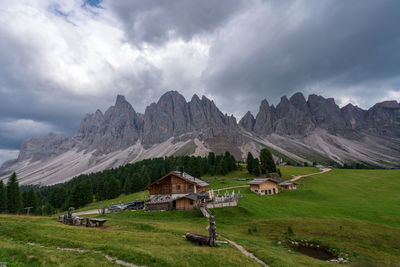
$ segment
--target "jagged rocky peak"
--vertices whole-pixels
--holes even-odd
[[[35,152],[39,150],[43,145],[44,141],[44,138],[39,138],[31,138],[23,142],[21,146],[18,158],[18,161],[23,161],[31,158]]]
[[[369,128],[378,133],[382,135],[388,135],[386,136],[396,137],[400,136],[400,104],[395,101],[383,101],[385,102],[378,103],[368,110],[367,115],[367,121]]]
[[[289,99],[285,96],[282,97],[280,102],[277,106],[274,112],[274,116],[273,129],[275,133],[289,135],[306,135],[312,132],[315,128],[315,124],[304,97],[301,93],[296,93]]]
[[[254,126],[255,122],[255,118],[254,117],[250,111],[248,111],[242,118],[239,122],[239,125],[245,129],[245,130],[250,132],[253,131]]]
[[[400,104],[397,101],[393,100],[391,101],[385,101],[375,104],[373,108],[375,107],[376,108],[380,108],[378,107],[383,108],[394,109],[398,109],[400,108]]]
[[[17,161],[30,160],[35,161],[45,159],[50,157],[59,155],[69,150],[74,147],[74,142],[69,138],[64,135],[50,132],[46,138],[42,137],[34,138],[29,139],[24,142],[21,147],[19,156]]]
[[[286,96],[282,96],[280,101],[276,108],[275,113],[276,111],[276,116],[279,118],[284,117],[289,111],[290,113],[291,105],[291,104]]]
[[[104,114],[98,109],[94,114],[88,114],[81,123],[79,129],[75,135],[74,140],[79,141],[81,145],[81,149],[90,150],[96,150],[96,154],[102,154],[124,149],[136,143],[140,138],[143,122],[143,116],[138,115],[130,103],[122,95],[118,95],[115,102],[115,105],[110,107]]]
[[[121,105],[125,103],[126,102],[127,102],[125,98],[125,96],[121,95],[117,95],[115,106]]]
[[[145,113],[143,137],[143,143],[147,145],[159,143],[165,141],[171,137],[177,137],[189,134],[195,135],[201,133],[207,136],[211,133],[218,135],[228,127],[237,127],[236,119],[232,116],[225,115],[216,107],[215,103],[204,96],[200,99],[197,95],[193,95],[190,102],[186,102],[185,98],[176,91],[169,91],[163,95],[157,103],[154,103],[147,107]]]
[[[341,109],[341,113],[346,123],[346,127],[353,130],[357,129],[366,128],[367,124],[366,119],[367,111],[364,110],[350,103],[342,108]]]
[[[254,126],[254,131],[258,134],[267,134],[272,133],[273,130],[272,125],[273,120],[272,115],[271,108],[269,105],[268,101],[265,99],[261,101],[261,102],[258,114],[257,114]]]
[[[146,108],[144,116],[143,139],[143,143],[146,145],[150,145],[163,142],[173,136],[180,135],[187,132],[188,118],[188,114],[187,103],[184,97],[176,91],[169,91],[160,97],[159,101],[157,103],[153,103]]]
[[[301,92],[296,92],[298,93],[293,94],[290,99],[290,103],[298,109],[307,112],[309,112],[308,106],[306,100],[304,96]]]
[[[329,98],[327,99],[321,96],[313,94],[308,97],[308,101],[307,101],[311,114],[312,114],[317,126],[328,130],[333,133],[338,129],[342,130],[346,128],[346,124],[341,114],[339,106],[335,102],[333,98]]]

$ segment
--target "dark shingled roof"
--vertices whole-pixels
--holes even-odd
[[[289,180],[287,181],[285,181],[279,184],[282,186],[282,185],[285,186],[294,184],[295,185],[301,185],[297,183]]]
[[[201,187],[205,187],[210,185],[209,184],[203,181],[198,178],[196,178],[184,172],[183,171],[183,176],[182,173],[179,171],[174,171],[173,173],[178,176],[190,182],[195,183],[199,186]]]
[[[158,183],[161,180],[172,174],[179,177],[188,182],[192,184],[195,184],[200,187],[205,187],[209,186],[209,184],[203,181],[198,178],[196,178],[184,172],[183,171],[183,175],[180,171],[173,171],[169,173],[160,178],[152,183],[148,186],[145,188],[148,188],[154,184]]]

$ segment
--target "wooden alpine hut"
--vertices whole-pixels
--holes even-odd
[[[147,187],[150,193],[150,200],[145,203],[145,210],[191,210],[198,209],[201,202],[208,197],[206,189],[209,184],[182,171],[174,171],[167,174],[154,182]]]
[[[259,195],[269,195],[278,194],[279,192],[278,187],[278,183],[279,182],[274,179],[270,178],[258,178],[254,179],[248,183],[250,186],[250,190]]]

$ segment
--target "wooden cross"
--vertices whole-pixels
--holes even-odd
[[[26,215],[28,216],[30,212],[30,209],[34,207],[24,207],[26,208],[23,208],[27,210],[27,214]]]

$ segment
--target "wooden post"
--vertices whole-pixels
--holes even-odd
[[[30,209],[34,207],[24,207],[26,208],[23,208],[27,210],[27,214],[25,215],[29,216],[30,210]]]
[[[213,247],[214,246],[216,245],[216,239],[217,235],[215,223],[215,217],[211,215],[209,219],[209,224],[210,224],[208,229],[209,233],[209,246]]]

